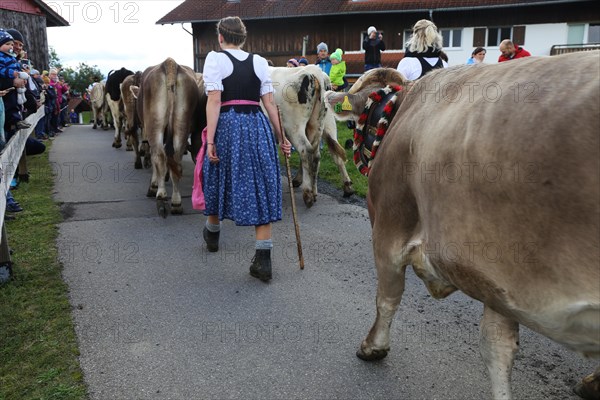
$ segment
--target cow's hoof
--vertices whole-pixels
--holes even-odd
[[[142,169],[142,164],[141,160],[136,160],[134,166],[135,169]]]
[[[305,191],[303,194],[303,200],[307,208],[311,208],[313,206],[315,199],[315,197],[312,193],[308,192]]]
[[[380,360],[386,357],[388,353],[389,349],[372,349],[368,352],[364,351],[363,347],[361,345],[361,347],[357,352],[356,354],[359,359],[366,361],[375,361]]]
[[[93,125],[92,129],[97,129],[97,126],[95,125]]]
[[[586,377],[573,388],[574,392],[580,397],[587,400],[595,400],[600,399],[600,373],[597,377],[596,374],[591,374]],[[600,370],[600,367],[596,372],[597,374]]]
[[[169,211],[168,201],[166,199],[158,198],[157,198],[156,202],[158,214],[163,218],[167,218]]]
[[[152,198],[152,197],[156,197],[157,192],[158,188],[158,187],[151,186],[148,190],[147,193],[147,197]]]
[[[352,182],[345,182],[343,188],[343,197],[349,197],[355,194],[355,191],[352,186]]]
[[[172,203],[171,205],[171,209],[170,211],[172,215],[182,215],[183,213],[183,208],[181,202],[180,204],[176,204]]]
[[[133,147],[131,145],[127,145],[126,147],[126,151],[133,151]]]

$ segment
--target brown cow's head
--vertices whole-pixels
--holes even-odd
[[[390,85],[399,85],[403,86],[408,82],[397,70],[389,68],[377,68],[369,71],[362,75],[347,93],[328,91],[325,96],[327,106],[334,111],[335,118],[341,121],[349,120],[353,120],[357,121],[365,106],[369,95],[373,92]]]

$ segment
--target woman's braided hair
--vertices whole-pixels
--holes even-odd
[[[245,42],[247,35],[246,27],[242,21],[239,17],[235,16],[236,17],[226,17],[220,20],[217,24],[217,33],[222,35],[225,42],[231,44],[241,47]]]

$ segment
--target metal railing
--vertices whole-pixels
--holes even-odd
[[[550,55],[558,55],[562,54],[578,52],[583,51],[587,51],[600,50],[600,43],[591,43],[587,44],[569,44],[553,45],[550,51]]]

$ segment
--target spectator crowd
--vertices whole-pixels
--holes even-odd
[[[37,113],[39,108],[44,107],[44,115],[37,123],[31,135],[26,140],[24,151],[24,155],[29,156],[43,153],[46,148],[44,141],[50,139],[63,132],[62,128],[68,125],[67,105],[69,100],[70,90],[69,86],[60,74],[58,69],[51,68],[42,72],[28,59],[27,46],[27,41],[23,34],[18,29],[0,27],[0,153],[7,143],[18,131],[32,128],[26,120],[28,116]],[[22,207],[14,198],[12,192],[18,188],[21,181],[28,181],[28,175],[26,171],[20,174],[17,169],[6,196],[6,209],[5,220],[15,219],[15,214],[23,211]]]

